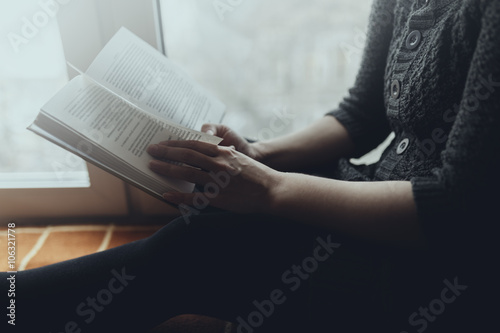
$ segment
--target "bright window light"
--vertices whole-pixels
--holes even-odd
[[[366,38],[366,28],[372,0],[248,0],[236,1],[160,0],[162,30],[167,56],[179,64],[198,81],[226,104],[228,113],[224,122],[246,137],[257,139],[266,139],[279,136],[301,128],[335,108],[354,82]]]
[[[30,0],[0,1],[0,84],[0,188],[39,188],[86,187],[90,185],[86,166],[83,160],[28,131],[27,127],[34,120],[40,109],[68,80],[64,55],[57,22],[55,18],[58,8],[53,6],[47,6],[47,1]]]

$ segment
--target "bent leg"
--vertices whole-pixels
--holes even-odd
[[[91,255],[36,269],[20,272],[16,276],[16,331],[59,332],[107,332],[111,329],[122,332],[138,332],[147,330],[173,316],[184,313],[198,313],[234,321],[239,317],[243,318],[256,309],[256,304],[265,305],[272,292],[279,289],[283,284],[281,277],[286,269],[309,253],[317,234],[315,230],[283,221],[275,221],[268,217],[230,214],[214,214],[193,217],[189,225],[181,218],[167,225],[149,238]],[[300,304],[304,304],[301,292],[288,295],[288,301],[273,309],[273,316],[262,316],[267,322],[278,321],[284,316],[288,316]],[[7,273],[0,273],[0,288],[7,291]],[[272,311],[268,307],[260,313]]]

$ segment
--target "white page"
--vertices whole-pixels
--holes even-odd
[[[34,123],[29,126],[28,129],[59,146],[65,149],[108,172],[162,200],[162,194],[166,192],[176,191],[187,192],[191,192],[193,187],[192,184],[188,184],[183,188],[173,188],[170,183],[160,182],[147,176],[115,156],[110,154],[101,147],[72,132],[70,129],[53,120],[48,121],[51,117],[43,112],[40,112]],[[85,149],[77,149],[78,142],[86,142]],[[58,133],[57,137],[51,133]],[[92,146],[91,152],[90,145]]]
[[[149,144],[169,140],[198,140],[218,144],[221,139],[216,137],[170,124],[163,120],[138,110],[115,96],[103,88],[87,80],[82,76],[77,76],[47,103],[42,107],[42,111],[57,119],[66,126],[74,130],[149,176],[163,182],[167,180],[171,186],[184,192],[188,188],[192,190],[192,184],[179,180],[160,176],[149,169],[148,164],[152,158],[145,150]]]
[[[125,98],[146,111],[189,128],[200,130],[203,123],[220,123],[224,115],[225,106],[185,73],[184,71],[158,51],[125,28],[121,28],[102,50],[88,69],[86,74],[99,83]]]

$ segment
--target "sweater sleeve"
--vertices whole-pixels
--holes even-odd
[[[492,221],[488,214],[495,213],[499,182],[500,126],[499,120],[500,110],[500,1],[482,1],[480,31],[459,109],[444,150],[441,155],[442,167],[433,171],[433,177],[415,178],[411,180],[419,219],[430,247],[443,253],[453,251],[475,240],[480,243],[484,242]]]
[[[356,147],[355,155],[360,156],[368,152],[385,139],[390,132],[390,128],[385,114],[384,95],[384,75],[393,26],[395,0],[374,0],[372,7],[369,22],[367,39],[359,71],[353,88],[349,90],[348,96],[343,99],[337,108],[327,114],[335,117],[345,127]]]

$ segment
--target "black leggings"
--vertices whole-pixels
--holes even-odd
[[[392,312],[389,297],[390,283],[383,263],[387,257],[384,251],[362,250],[348,255],[347,241],[327,232],[264,216],[217,213],[191,217],[188,224],[181,216],[148,238],[98,253],[44,267],[19,272],[16,277],[16,324],[14,332],[145,332],[168,319],[179,314],[202,314],[234,322],[239,325],[238,332],[309,332],[314,325],[316,332],[352,331],[368,322],[371,330],[391,320]],[[0,289],[3,296],[8,289],[8,273],[0,273]],[[7,321],[3,315],[2,326]]]

